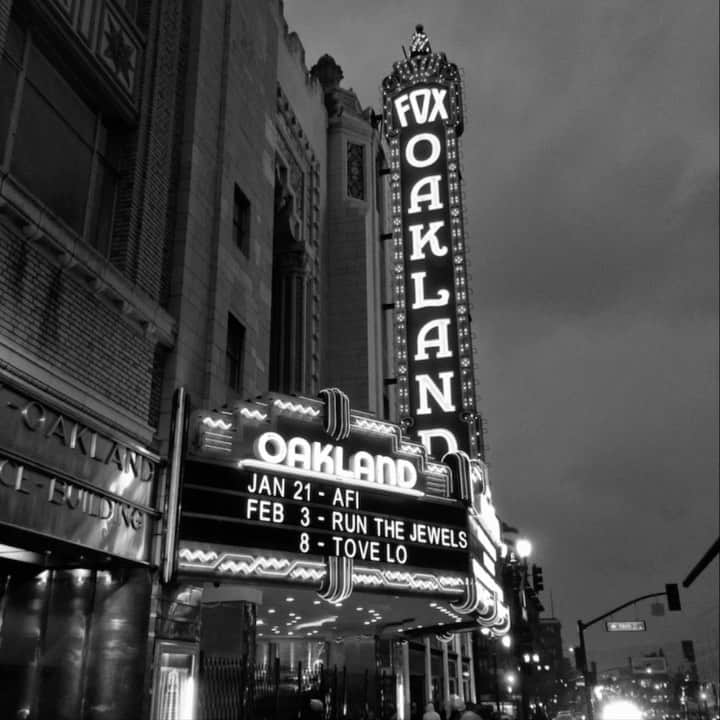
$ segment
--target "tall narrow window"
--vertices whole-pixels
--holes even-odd
[[[228,314],[226,354],[226,383],[234,392],[241,393],[243,389],[243,373],[245,341],[245,328],[232,314]]]
[[[12,20],[9,27],[7,44],[0,73],[0,146],[4,146],[11,175],[53,213],[86,241],[105,255],[108,251],[114,213],[118,172],[117,136],[109,128],[95,106],[82,97],[64,76],[60,64],[36,45],[34,36]],[[17,120],[14,135],[9,124],[14,113]]]
[[[249,257],[250,247],[251,204],[247,197],[236,183],[234,189],[233,224],[233,233],[235,244],[243,253],[247,257]]]
[[[348,197],[364,200],[365,196],[364,145],[347,142],[347,193]]]

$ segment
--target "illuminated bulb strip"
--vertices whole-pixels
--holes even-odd
[[[373,568],[356,566],[353,572],[353,582],[357,585],[364,585],[374,587],[408,588],[412,590],[425,591],[429,590],[443,592],[449,594],[456,595],[463,590],[465,580],[461,577],[445,576],[439,576],[432,573],[418,573],[389,571]]]
[[[427,471],[436,474],[445,476],[449,474],[449,469],[447,466],[433,463],[427,463]]]
[[[210,431],[206,431],[202,433],[203,438],[209,441],[217,442],[223,444],[232,444],[232,435],[227,433],[221,433]]]
[[[229,573],[235,575],[280,578],[294,577],[297,579],[303,579],[309,581],[321,581],[325,574],[323,571],[316,570],[302,569],[278,571],[270,570],[259,567],[252,563],[238,562],[231,559],[219,564],[217,568],[219,572]]]
[[[206,552],[202,550],[185,547],[181,547],[178,554],[180,560],[179,567],[187,570],[200,569],[204,571],[211,570],[237,575],[261,577],[286,578],[311,582],[320,582],[325,575],[325,563],[302,560],[291,560],[287,558],[259,557],[241,553],[227,553]]]
[[[202,563],[206,563],[212,560],[216,560],[218,558],[218,554],[214,551],[194,550],[187,548],[181,548],[177,554],[180,558],[190,562],[200,561]]]
[[[210,439],[206,439],[201,443],[201,447],[204,449],[227,453],[232,453],[232,443],[228,442],[224,443],[216,440]]]
[[[316,417],[320,415],[320,411],[312,407],[303,405],[298,403],[287,402],[277,399],[272,404],[281,410],[285,410],[303,415],[306,415]]]
[[[360,418],[356,418],[354,425],[359,428],[383,434],[396,434],[397,430],[396,426]]]
[[[249,419],[255,419],[261,421],[267,420],[268,415],[257,410],[250,410],[246,408],[240,408],[240,414]]]
[[[232,427],[232,423],[228,423],[221,419],[214,419],[210,417],[205,417],[202,421],[203,424],[215,429],[219,428],[223,430],[228,430]]]
[[[400,451],[406,453],[416,455],[424,455],[424,449],[422,446],[412,445],[407,443],[403,443],[400,447]]]

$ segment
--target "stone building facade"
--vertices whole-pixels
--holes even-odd
[[[0,5],[0,147],[0,389],[3,401],[0,438],[0,706],[9,718],[139,718],[162,713],[152,693],[153,667],[183,642],[198,643],[202,588],[162,586],[157,573],[165,552],[166,466],[173,392],[183,385],[195,407],[221,407],[273,391],[315,397],[323,386],[343,386],[355,406],[383,418],[393,413],[385,247],[384,159],[376,117],[340,86],[342,71],[328,56],[309,69],[300,40],[286,26],[280,1],[230,0],[23,0],[1,0]],[[221,636],[223,618],[205,614],[205,632]]]

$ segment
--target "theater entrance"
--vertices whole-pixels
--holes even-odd
[[[428,597],[356,592],[343,602],[326,602],[313,590],[295,586],[209,582],[196,586],[198,630],[195,715],[198,720],[252,720],[314,717],[319,719],[364,718],[410,720],[413,707],[422,708],[430,698],[439,706],[446,700],[442,692],[458,686],[460,678],[448,675],[471,666],[472,652],[467,620],[454,613],[447,603]],[[179,683],[156,682],[156,720],[168,720],[184,692]],[[441,635],[450,626],[466,630],[456,635]],[[165,668],[161,672],[179,677],[175,671]]]

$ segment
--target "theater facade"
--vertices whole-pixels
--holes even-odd
[[[253,403],[241,402],[224,411],[193,410],[188,416],[184,458],[174,474],[180,505],[176,532],[166,553],[175,560],[168,576],[187,598],[193,587],[198,596],[200,636],[197,646],[186,645],[186,672],[177,692],[193,682],[192,669],[211,658],[231,657],[261,676],[278,672],[287,682],[340,708],[376,705],[376,697],[408,714],[411,699],[442,702],[452,694],[475,700],[471,631],[501,635],[509,630],[509,615],[494,573],[502,546],[485,465],[477,459],[463,463],[434,461],[420,443],[409,440],[399,426],[351,409],[347,396],[336,388],[322,391],[318,399],[272,394]],[[342,668],[333,686],[322,686],[318,673]],[[182,424],[183,405],[178,401],[178,425]]]
[[[225,682],[228,667],[236,668],[253,697],[238,699],[238,705],[281,717],[299,711],[290,696],[320,699],[333,717],[372,710],[409,719],[413,709],[432,701],[438,708],[456,695],[468,703],[477,700],[472,634],[499,636],[509,632],[509,613],[496,574],[504,550],[485,465],[481,457],[473,370],[457,137],[463,132],[462,90],[457,67],[431,50],[427,36],[419,26],[411,41],[411,55],[385,79],[383,128],[388,150],[387,183],[391,249],[387,259],[393,315],[392,342],[384,347],[395,373],[395,422],[352,407],[352,398],[340,387],[323,388],[315,396],[274,392],[218,410],[195,408],[182,389],[176,394],[169,497],[178,499],[178,516],[171,519],[164,554],[164,579],[183,601],[199,630],[195,639],[167,654],[169,665],[156,667],[156,698],[169,690],[187,698],[200,666],[206,666],[199,683],[205,714],[226,701]],[[168,682],[179,653],[184,653],[182,681]],[[274,697],[262,689],[276,687]],[[352,344],[351,331],[342,338]]]
[[[0,1],[0,144],[3,148],[0,209],[0,715],[47,720],[178,720],[297,716],[302,703],[317,695],[330,717],[357,710],[409,717],[413,703],[476,697],[472,633],[504,634],[508,612],[495,575],[503,550],[480,440],[474,385],[458,151],[462,125],[462,90],[457,69],[417,31],[408,56],[384,80],[381,113],[362,106],[334,59],[326,55],[309,65],[302,43],[285,21],[282,2],[247,0]]]

